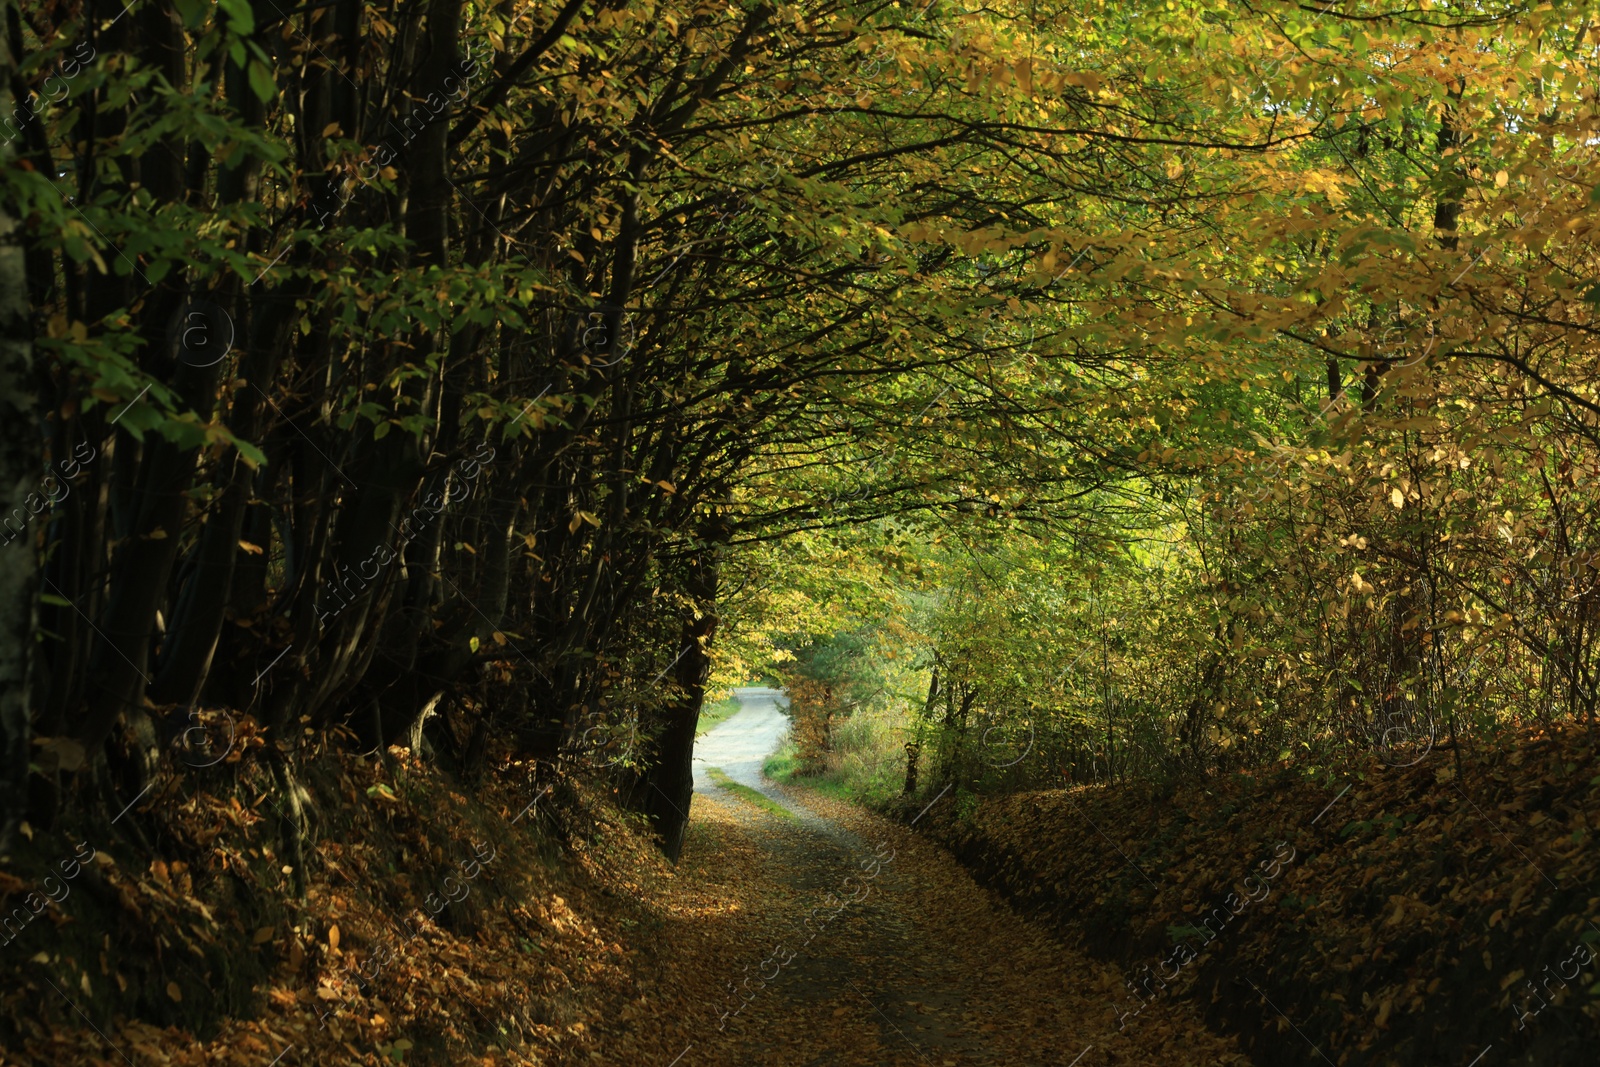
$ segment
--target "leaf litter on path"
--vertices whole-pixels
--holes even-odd
[[[593,1062],[666,1067],[748,1067],[1052,1065],[1159,1064],[1165,1067],[1248,1064],[1231,1040],[1209,1033],[1186,1003],[1163,1004],[1119,1033],[1112,1004],[1126,995],[1117,971],[1062,945],[981,889],[949,854],[900,825],[812,793],[781,793],[801,822],[777,818],[734,795],[695,795],[690,834],[671,893],[662,899],[662,934],[652,947],[659,975],[648,993],[628,1008],[622,1026],[602,1028]]]

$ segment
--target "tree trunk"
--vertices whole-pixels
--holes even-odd
[[[686,832],[693,787],[692,761],[695,735],[710,667],[710,647],[717,623],[715,601],[717,585],[717,539],[713,538],[696,550],[690,562],[684,589],[696,606],[694,612],[684,619],[682,636],[672,669],[680,697],[668,707],[666,727],[658,741],[655,764],[644,773],[641,806],[655,827],[663,853],[675,864],[680,856]]]
[[[30,319],[23,253],[15,220],[0,205],[0,516],[28,515],[26,499],[41,492],[41,452],[34,402]],[[0,543],[0,855],[8,851],[11,836],[24,811],[28,773],[31,671],[35,612],[35,531],[29,529],[24,535]],[[0,114],[10,114],[14,60],[10,54],[8,29],[15,14],[6,2],[0,24]],[[10,165],[11,150],[0,144],[0,166]]]

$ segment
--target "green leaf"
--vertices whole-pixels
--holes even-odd
[[[241,36],[252,35],[256,29],[253,10],[249,0],[218,0],[218,9],[227,16],[228,29],[234,34]]]
[[[201,25],[208,8],[203,0],[175,0],[175,6],[186,28],[195,29]]]
[[[239,452],[243,460],[253,469],[258,469],[267,463],[267,458],[261,450],[249,442],[234,438],[232,444]]]
[[[251,87],[258,97],[265,103],[271,101],[276,94],[277,87],[271,71],[266,64],[259,62],[251,62],[248,68],[248,75]]]

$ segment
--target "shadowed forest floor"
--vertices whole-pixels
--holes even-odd
[[[20,1039],[0,1041],[0,1065],[380,1065],[774,1065],[1225,1065],[1246,1063],[1233,1042],[1207,1032],[1187,1002],[1156,1004],[1119,1033],[1113,1003],[1126,996],[1115,968],[1066,948],[977,885],[955,857],[914,829],[831,799],[754,779],[770,802],[707,781],[695,795],[681,864],[668,867],[640,827],[609,815],[597,798],[573,795],[552,819],[567,827],[565,851],[529,829],[543,814],[512,824],[534,793],[509,789],[491,806],[469,805],[420,770],[357,822],[316,842],[317,874],[306,901],[199,906],[178,866],[157,862],[142,870],[130,849],[104,839],[83,885],[43,929],[9,955],[0,1014]],[[492,839],[500,853],[462,902],[427,921],[416,902],[437,877],[430,864],[443,844]],[[155,802],[147,816],[174,832],[219,824],[231,804]],[[187,932],[227,957],[202,974],[169,944]],[[383,772],[378,765],[351,765],[349,789]],[[246,818],[238,833],[270,835],[270,821]],[[164,999],[168,1017],[152,1023],[148,1017]],[[409,923],[419,935],[403,941],[397,931]]]
[[[655,943],[654,971],[616,1025],[601,1027],[597,1063],[671,1065],[954,1065],[1244,1064],[1231,1041],[1207,1032],[1186,1003],[1162,1005],[1119,1032],[1111,1005],[1124,993],[1116,970],[1065,947],[991,898],[948,854],[903,827],[826,798],[769,790],[800,819],[778,817],[730,794],[696,795],[688,844],[673,890],[661,899],[662,925]]]
[[[194,878],[186,862],[151,861],[103,827],[69,898],[23,930],[0,961],[0,1067],[393,1064],[541,1067],[551,1064],[683,1067],[1238,1065],[1312,1062],[1542,1067],[1589,1063],[1598,986],[1555,987],[1550,968],[1589,971],[1586,944],[1598,939],[1591,825],[1600,795],[1600,750],[1580,732],[1519,737],[1504,750],[1441,754],[1327,784],[1284,767],[1194,782],[1161,799],[1140,788],[1084,787],[987,798],[969,811],[945,790],[894,818],[760,777],[760,759],[784,726],[769,690],[746,690],[743,710],[703,744],[682,861],[668,865],[639,817],[621,815],[600,790],[494,781],[487,804],[467,800],[434,770],[350,759],[317,793],[372,797],[351,822],[325,827],[311,848],[310,892],[295,900],[266,803],[253,807],[169,782],[145,801],[139,818],[170,842],[204,841],[274,893],[249,896]],[[1268,883],[1166,991],[1130,987],[1214,910],[1240,874],[1256,868]],[[70,837],[61,828],[34,831],[36,855],[53,859]],[[429,905],[452,870],[466,882],[458,903]],[[1525,997],[1517,981],[1537,972],[1551,1003]],[[482,869],[455,859],[470,841],[484,844]],[[35,882],[5,874],[0,889],[21,895]]]

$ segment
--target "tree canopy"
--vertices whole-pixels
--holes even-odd
[[[1121,699],[1144,767],[1245,757],[1495,721],[1503,699],[1534,690],[1536,713],[1593,715],[1595,603],[1590,523],[1595,437],[1595,31],[1586,8],[1476,3],[925,3],[332,3],[28,1],[7,11],[12,53],[4,189],[23,255],[5,269],[25,299],[37,435],[12,449],[7,553],[37,563],[37,636],[27,714],[7,716],[10,796],[34,773],[54,791],[105,766],[130,798],[167,762],[266,760],[291,774],[313,734],[340,729],[360,749],[425,746],[468,776],[513,757],[557,773],[598,761],[678,848],[694,720],[718,650],[748,666],[797,609],[829,599],[803,571],[849,537],[857,578],[887,599],[925,595],[926,653],[1024,723],[1043,683],[1099,642],[1099,712],[1063,712],[1063,745],[1115,769]]]

